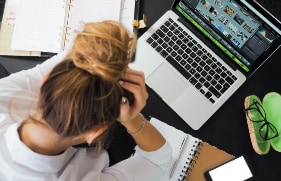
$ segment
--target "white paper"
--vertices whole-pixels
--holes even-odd
[[[75,31],[81,31],[83,28],[83,23],[96,22],[102,21],[105,20],[109,20],[120,21],[121,1],[122,0],[74,0],[73,6],[71,7],[69,15],[68,24],[70,28],[69,33],[67,38],[69,42],[66,42],[66,49],[68,49],[72,46],[74,38],[75,40],[76,35]]]
[[[134,19],[135,5],[135,0],[122,0],[121,10],[120,21],[126,28],[129,32],[133,33],[133,26],[132,24]]]
[[[178,129],[154,118],[152,118],[150,122],[151,122],[152,126],[153,124],[163,136],[170,145],[172,149],[172,154],[173,160],[171,165],[170,172],[166,173],[159,181],[171,181],[180,180],[179,176],[182,175],[182,170],[187,168],[183,166],[188,165],[191,160],[186,159],[188,158],[192,158],[194,152],[200,140],[197,138]],[[170,179],[171,173],[171,171],[175,165],[175,169],[173,173],[171,178]],[[186,139],[186,141],[184,145],[182,145],[184,140],[185,139]]]
[[[18,9],[12,42],[11,48],[17,50],[37,51],[52,52],[57,52],[61,49],[60,32],[64,24],[65,8],[66,8],[62,1],[54,0],[25,0],[20,2]]]
[[[71,29],[67,32],[71,33],[66,38],[69,47],[75,37],[74,30],[82,30],[81,22],[95,22],[105,20],[113,20],[120,21],[121,0],[22,0],[19,5],[15,28],[11,47],[16,50],[40,51],[45,52],[52,52],[56,53],[64,49],[64,40],[66,19],[71,27]],[[71,13],[68,15],[68,8],[70,8]],[[65,4],[71,4],[69,6]]]

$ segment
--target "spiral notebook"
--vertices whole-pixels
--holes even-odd
[[[171,145],[172,149],[173,162],[170,168],[170,171],[164,175],[165,176],[158,181],[205,181],[204,172],[219,165],[228,161],[234,158],[234,156],[216,147],[211,145],[206,142],[199,139],[189,134],[188,134],[154,118],[153,117],[150,121],[161,133],[165,138],[167,142]]]

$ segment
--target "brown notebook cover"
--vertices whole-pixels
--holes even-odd
[[[186,176],[185,181],[205,181],[204,174],[204,172],[213,168],[234,158],[234,156],[222,150],[203,141],[200,141],[200,142],[193,157],[192,163],[190,163],[189,167],[186,173]]]

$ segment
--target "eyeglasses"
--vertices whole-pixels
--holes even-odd
[[[269,140],[279,136],[278,132],[275,126],[266,120],[266,113],[263,107],[258,101],[254,99],[252,104],[247,108],[245,110],[247,116],[252,122],[257,123],[262,123],[259,129],[259,133],[262,139],[263,138],[265,140]]]

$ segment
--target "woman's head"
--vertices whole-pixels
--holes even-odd
[[[62,136],[76,136],[91,130],[96,126],[103,125],[113,126],[120,112],[120,99],[124,95],[124,91],[121,87],[118,82],[129,63],[135,50],[135,44],[136,40],[134,36],[129,36],[125,28],[119,23],[110,21],[105,22],[85,24],[83,31],[78,33],[71,51],[69,55],[51,71],[47,79],[42,85],[40,90],[39,107],[42,117],[55,132]]]

